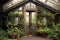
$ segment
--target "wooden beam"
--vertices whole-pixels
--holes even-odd
[[[22,9],[24,16],[24,29],[23,27],[25,35],[27,35],[26,28],[26,16],[25,5],[23,7],[23,11]]]
[[[29,12],[29,34],[31,34],[31,30],[30,32],[31,29],[32,23],[32,12]]]

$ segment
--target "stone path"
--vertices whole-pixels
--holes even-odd
[[[26,36],[28,37],[24,37],[18,40],[52,40],[54,39],[46,38],[34,36]]]

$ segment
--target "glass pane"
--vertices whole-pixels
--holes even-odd
[[[35,11],[36,9],[36,5],[30,2],[27,4],[26,3],[25,10],[28,11]]]
[[[20,7],[18,8],[13,10],[9,12],[8,17],[7,21],[8,19],[8,25],[12,24],[13,25],[18,25],[21,20],[22,23],[23,19],[22,21],[23,18],[20,17],[23,15],[22,12],[22,7]]]
[[[15,25],[18,25],[18,17],[16,17],[15,20]]]
[[[36,24],[36,13],[34,12],[32,12],[32,24]]]
[[[29,27],[29,13],[27,11],[25,17],[26,15],[26,23]]]
[[[57,10],[60,10],[60,5],[58,4],[60,4],[59,0],[37,0],[53,8]]]
[[[5,10],[19,3],[25,1],[23,0],[11,0],[11,1],[3,5],[3,10]]]

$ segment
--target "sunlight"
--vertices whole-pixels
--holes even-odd
[[[36,9],[36,5],[32,3],[28,3],[27,5],[26,3],[25,9],[28,10],[35,10]]]
[[[45,2],[47,0],[39,0],[37,1]]]
[[[35,12],[32,12],[32,23],[35,23],[36,17],[35,16]],[[29,14],[30,13],[26,12],[26,23],[29,24]]]
[[[26,22],[28,26],[29,24],[29,14],[30,13],[26,12]]]
[[[32,12],[32,23],[36,23],[36,13],[34,12]]]

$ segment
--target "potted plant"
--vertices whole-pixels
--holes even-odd
[[[12,27],[7,30],[7,31],[9,35],[10,35],[12,39],[15,39],[16,37],[16,35],[20,34],[21,30],[19,29],[17,28],[19,27],[15,27],[11,26]]]
[[[49,33],[50,29],[47,27],[42,27],[38,29],[38,33],[41,35],[39,36],[46,37],[46,33]]]
[[[0,29],[0,40],[9,40],[8,35],[5,29],[5,32],[1,27]]]

